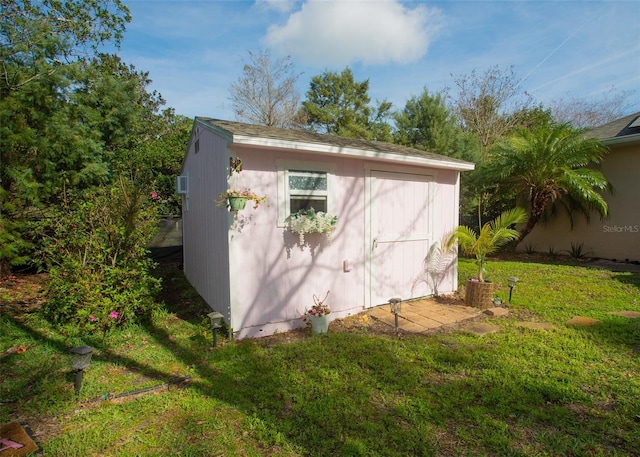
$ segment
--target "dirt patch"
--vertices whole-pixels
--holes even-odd
[[[48,283],[48,274],[40,273],[42,274],[16,275],[12,275],[5,279],[0,281],[0,313],[10,315],[18,320],[25,314],[32,313],[38,311],[46,298],[46,291]]]

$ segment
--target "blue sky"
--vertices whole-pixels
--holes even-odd
[[[213,0],[123,0],[133,15],[119,53],[124,61],[150,73],[151,89],[159,91],[176,112],[189,117],[202,116],[233,120],[228,88],[240,76],[249,51],[269,49],[275,57],[290,55],[300,77],[298,87],[303,101],[311,78],[327,71],[339,72],[349,65],[358,81],[369,79],[371,100],[390,100],[396,109],[401,109],[410,97],[420,94],[425,87],[433,93],[448,87],[455,94],[454,77],[476,71],[481,73],[493,66],[513,70],[523,79],[522,86],[536,101],[547,104],[557,99],[573,97],[601,100],[612,89],[631,92],[626,113],[640,111],[640,4],[637,0],[621,1],[454,1],[439,2],[380,0],[259,0],[255,1]]]

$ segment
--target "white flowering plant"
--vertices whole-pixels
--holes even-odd
[[[298,234],[299,238],[299,242],[302,246],[305,242],[305,235],[315,233],[324,234],[330,242],[332,233],[336,230],[337,216],[320,211],[316,212],[314,208],[306,210],[301,210],[290,215],[289,220],[289,228],[292,233]]]

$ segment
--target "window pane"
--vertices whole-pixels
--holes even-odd
[[[301,190],[318,191],[327,190],[327,178],[326,173],[289,172],[289,189],[294,190]]]
[[[313,198],[311,197],[293,197],[293,195],[290,199],[290,213],[294,213],[300,210],[307,210],[313,207],[317,211],[327,212],[327,202],[326,197]]]

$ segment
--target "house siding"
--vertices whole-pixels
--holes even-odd
[[[539,252],[548,252],[551,248],[556,252],[566,254],[571,251],[572,244],[576,246],[582,243],[585,252],[594,257],[621,260],[640,261],[640,186],[638,182],[640,178],[640,146],[637,142],[613,147],[603,162],[601,170],[614,187],[614,193],[603,195],[609,207],[609,218],[603,219],[596,213],[591,214],[590,223],[580,214],[575,214],[573,228],[567,214],[560,214],[549,222],[540,222],[517,248],[521,250],[532,248]]]

